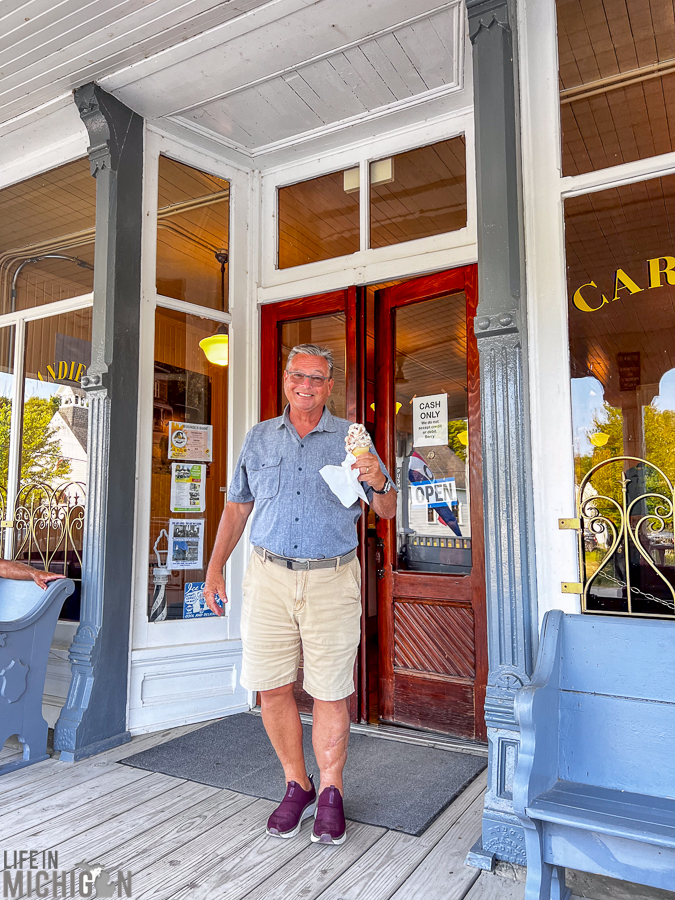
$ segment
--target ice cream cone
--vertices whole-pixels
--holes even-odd
[[[357,447],[351,451],[356,458],[370,452],[370,446],[366,447]]]

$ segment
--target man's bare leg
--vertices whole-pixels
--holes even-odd
[[[336,701],[328,701],[314,700],[313,714],[313,745],[320,772],[320,782],[319,793],[333,784],[343,794],[343,770],[346,762],[350,723],[348,698]]]
[[[263,722],[268,736],[284,770],[286,782],[294,781],[305,790],[309,790],[310,784],[306,770],[302,739],[302,725],[293,691],[293,683],[267,691],[261,691],[261,705]]]

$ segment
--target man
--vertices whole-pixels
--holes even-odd
[[[330,351],[307,343],[291,349],[282,381],[288,404],[282,416],[256,425],[247,435],[232,480],[207,573],[204,595],[209,608],[219,616],[222,612],[215,602],[215,592],[226,602],[223,567],[243,533],[249,515],[253,512],[251,539],[254,549],[243,583],[242,634],[243,654],[241,686],[260,693],[264,726],[285,772],[287,787],[283,801],[268,821],[267,834],[284,838],[298,834],[303,820],[315,814],[312,841],[340,844],[345,840],[342,773],[346,760],[349,735],[348,697],[354,692],[353,669],[360,638],[361,595],[356,526],[361,510],[359,501],[345,509],[318,472],[326,464],[338,465],[345,459],[345,440],[350,422],[332,416],[325,405],[333,387],[333,361]],[[367,452],[354,463],[373,510],[382,518],[392,518],[396,511],[396,492],[376,453]],[[304,661],[304,689],[313,697],[313,745],[320,772],[318,801],[313,781],[307,775],[302,744],[302,726],[293,692],[302,646]]]
[[[43,571],[37,570],[28,565],[18,562],[6,560],[0,560],[0,578],[19,580],[25,581],[32,580],[43,590],[47,588],[49,582],[55,580],[64,578],[66,576]]]

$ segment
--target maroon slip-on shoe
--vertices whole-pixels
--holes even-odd
[[[290,838],[298,834],[304,820],[314,815],[316,802],[316,792],[311,774],[309,778],[311,787],[309,791],[302,789],[300,785],[293,781],[288,782],[285,795],[281,803],[268,819],[266,831],[268,835],[285,839]]]
[[[342,844],[346,838],[346,824],[344,814],[342,797],[338,789],[334,786],[330,786],[322,791],[319,797],[315,815],[315,819],[310,841],[326,844]]]

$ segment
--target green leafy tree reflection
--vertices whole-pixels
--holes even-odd
[[[24,405],[21,469],[21,482],[38,481],[49,483],[66,477],[72,471],[69,461],[61,456],[61,448],[56,429],[50,426],[53,417],[61,405],[57,397],[48,398],[30,397]],[[0,486],[6,490],[7,481],[12,404],[10,398],[0,397]]]

